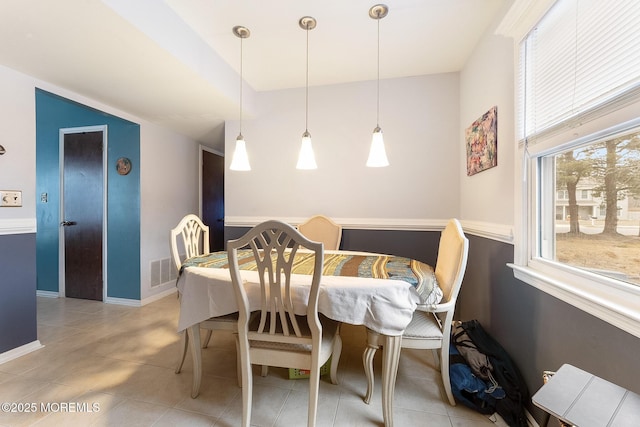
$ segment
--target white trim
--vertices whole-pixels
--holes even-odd
[[[332,218],[333,221],[341,225],[343,229],[362,230],[420,231],[442,231],[446,225],[449,219],[436,219],[432,220],[418,219],[383,218]],[[464,231],[468,234],[512,244],[514,239],[513,225],[461,220]],[[308,218],[298,217],[232,217],[226,216],[225,221],[225,227],[251,227],[270,219],[277,219],[297,226]]]
[[[638,308],[640,304],[640,287],[635,286],[577,269],[553,267],[546,260],[536,259],[530,261],[530,266],[508,264],[514,271],[514,276],[518,279],[533,286],[538,289],[623,330],[635,336],[640,338],[640,312]]]
[[[517,42],[524,38],[557,0],[515,0],[513,4],[504,17],[496,29],[495,34],[513,38]]]
[[[58,298],[62,296],[56,291],[51,291],[37,290],[36,292],[36,296],[40,297],[51,298]]]
[[[44,348],[44,344],[43,346],[38,339],[29,343],[5,352],[0,354],[0,366],[2,364],[18,358],[34,351]]]
[[[174,284],[174,286],[168,289],[158,293],[145,298],[141,300],[141,306],[143,306],[156,301],[165,297],[169,295],[173,294],[177,292],[177,288]]]
[[[118,305],[128,306],[135,307],[139,307],[142,305],[140,300],[129,299],[112,297],[108,297],[104,299],[104,303]]]
[[[540,427],[540,426],[530,412],[525,408],[525,415],[527,419],[527,422],[530,427]]]
[[[514,238],[514,233],[512,225],[499,224],[474,221],[461,221],[461,224],[465,233],[468,234],[486,238],[506,243],[513,244]]]
[[[33,233],[37,232],[37,222],[36,218],[18,218],[14,219],[0,219],[0,235],[26,234]]]
[[[449,219],[437,220],[409,219],[385,218],[335,218],[330,218],[345,229],[376,230],[404,230],[427,231],[442,231]],[[252,227],[262,222],[275,219],[286,222],[293,225],[297,225],[308,219],[307,217],[245,217],[239,216],[235,217],[225,216],[225,226],[232,227]]]

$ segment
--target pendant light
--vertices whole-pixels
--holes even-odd
[[[231,170],[242,171],[247,171],[251,170],[245,143],[242,133],[242,98],[243,76],[243,66],[242,53],[243,39],[250,37],[250,31],[246,27],[240,26],[233,27],[233,32],[240,40],[240,115],[239,126],[240,128],[238,137],[236,139],[235,149],[230,167]]]
[[[302,136],[301,148],[296,168],[299,169],[317,169],[317,166],[311,142],[311,136],[308,130],[308,107],[309,67],[309,30],[316,28],[316,20],[312,17],[306,16],[299,19],[299,26],[306,31],[306,102],[305,109],[306,113],[305,120],[305,130]]]
[[[369,16],[373,19],[377,20],[377,32],[378,34],[377,43],[377,112],[376,127],[374,128],[369,156],[367,161],[366,166],[371,167],[384,167],[389,165],[384,145],[382,130],[379,125],[380,93],[380,20],[388,15],[388,7],[383,4],[377,4],[379,5],[372,6],[369,11]]]

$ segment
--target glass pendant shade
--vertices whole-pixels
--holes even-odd
[[[376,127],[374,130],[368,159],[366,165],[368,167],[385,167],[389,165],[384,144],[383,136],[382,131],[380,127]]]
[[[235,149],[230,167],[231,170],[242,171],[247,171],[251,170],[245,143],[243,136],[240,133],[236,140],[236,144]]]
[[[303,132],[301,147],[296,168],[299,169],[307,169],[305,170],[317,169],[317,167],[311,141],[311,136],[308,131]]]

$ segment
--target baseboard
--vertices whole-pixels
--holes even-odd
[[[140,300],[127,299],[123,298],[107,297],[107,298],[104,302],[108,304],[121,305],[126,306],[139,307],[142,305]]]
[[[525,409],[525,413],[527,420],[528,425],[531,427],[540,427],[539,425],[532,415],[529,411]]]
[[[60,296],[58,292],[51,291],[37,290],[36,292],[36,296],[44,297],[49,298],[59,298]]]
[[[496,412],[493,414],[486,417],[496,426],[499,427],[508,427],[508,425],[500,415]],[[528,427],[540,427],[539,425],[533,417],[529,412],[529,411],[525,409],[525,415],[527,419],[527,423]]]
[[[163,298],[169,295],[173,294],[177,292],[177,287],[174,286],[166,290],[150,296],[145,298],[141,301],[141,305],[143,306]]]
[[[0,354],[0,365],[25,355],[32,352],[40,349],[44,347],[38,339],[32,342],[8,351]]]

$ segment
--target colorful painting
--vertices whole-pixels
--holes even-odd
[[[480,118],[474,122],[465,130],[465,136],[467,147],[467,175],[470,176],[490,168],[497,166],[497,106],[494,106]]]

